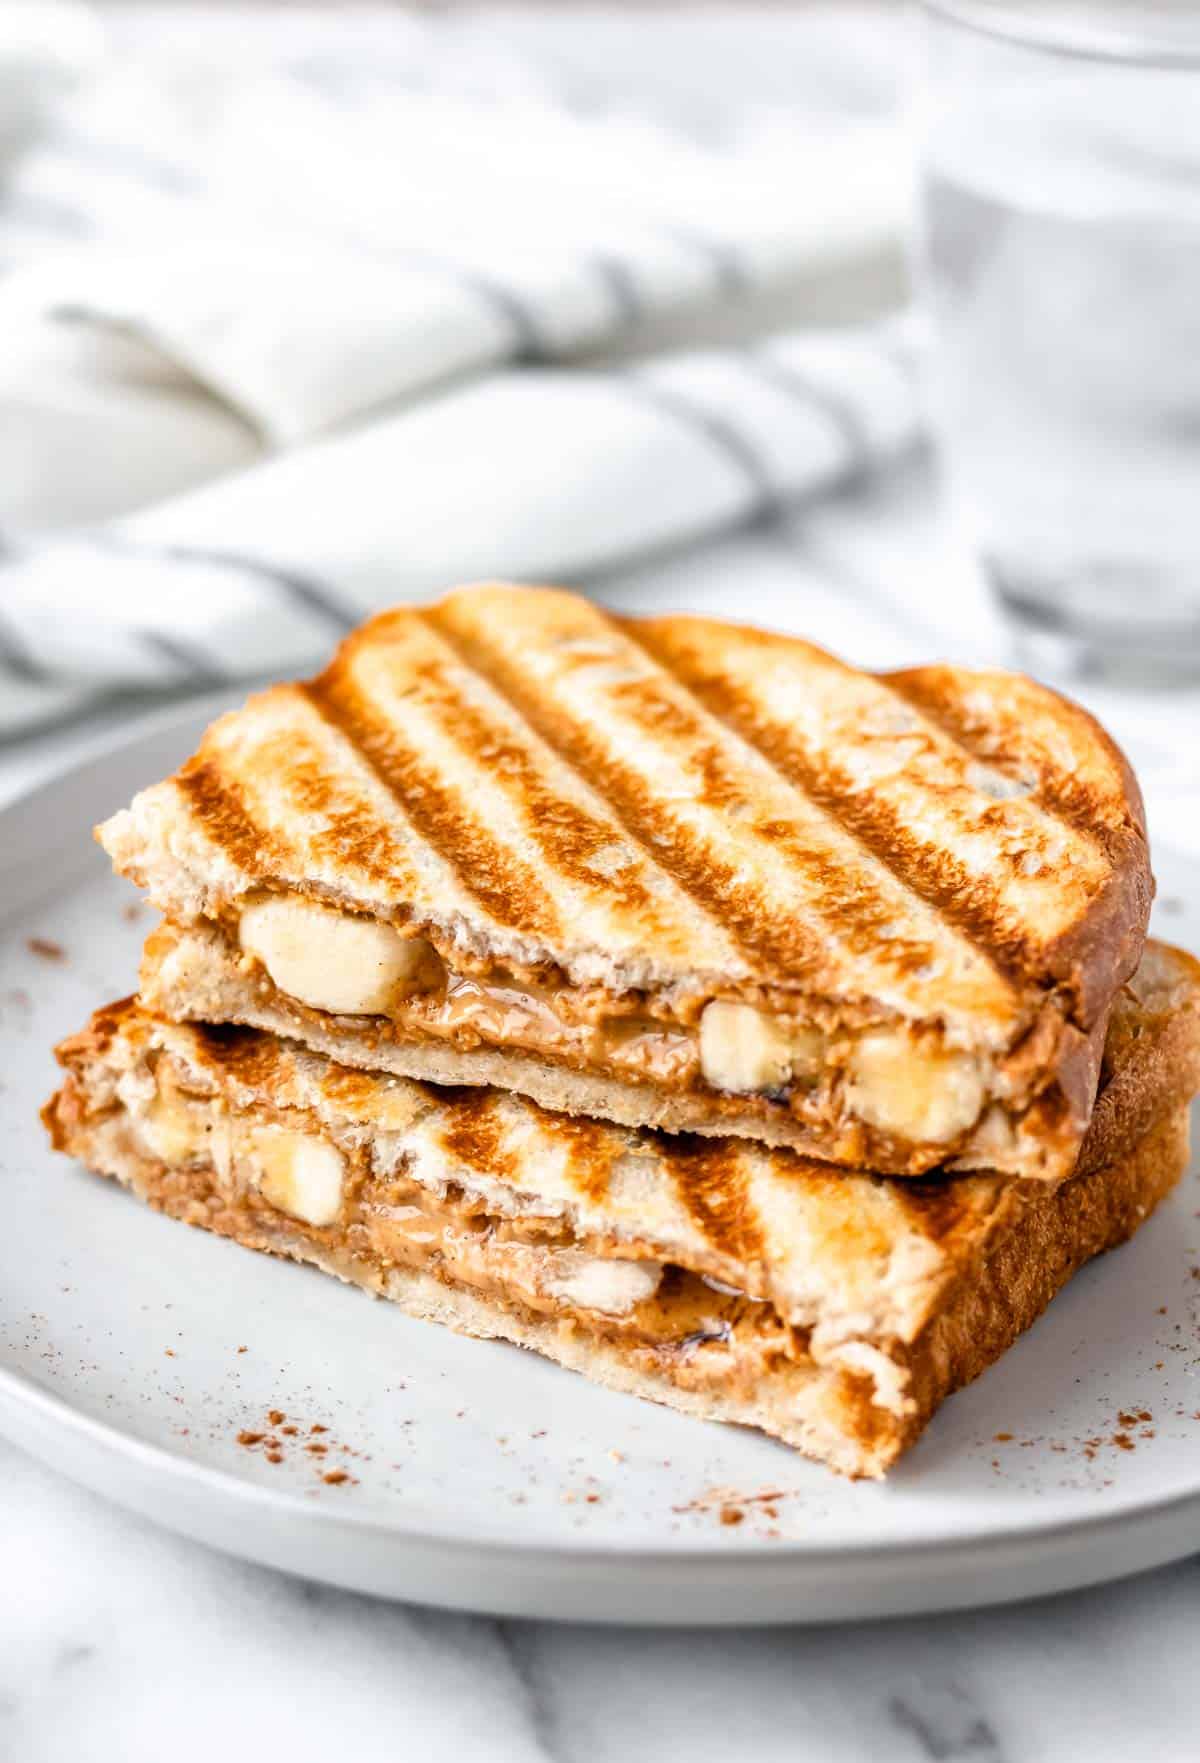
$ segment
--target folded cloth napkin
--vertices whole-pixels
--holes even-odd
[[[0,252],[13,266],[0,288],[0,319],[11,344],[0,370],[0,731],[10,732],[114,687],[158,688],[296,670],[326,651],[332,633],[381,604],[485,573],[574,580],[733,526],[838,481],[907,445],[917,426],[906,338],[891,326],[758,337],[740,318],[888,258],[903,212],[903,163],[891,128],[887,48],[852,10],[837,30],[825,13],[766,40],[731,16],[722,28],[659,20],[631,59],[640,21],[587,14],[570,33],[491,14],[455,22],[382,14],[231,21],[169,12],[127,18],[115,51],[15,167],[0,202]],[[795,49],[794,75],[780,83],[779,41]]]

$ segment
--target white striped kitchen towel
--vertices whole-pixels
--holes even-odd
[[[199,15],[173,8],[125,15],[112,53],[13,170],[0,201],[0,335],[0,731],[13,731],[114,687],[160,688],[293,671],[317,660],[338,630],[377,606],[486,573],[577,581],[738,524],[860,472],[913,439],[916,404],[904,339],[890,328],[759,337],[743,316],[894,254],[903,204],[903,160],[890,119],[892,45],[869,10],[842,7],[765,27],[743,16],[651,22],[586,12],[558,30],[505,14],[420,18],[400,13]]]
[[[0,563],[0,657],[10,688],[0,696],[11,726],[107,687],[177,687],[293,671],[316,662],[340,632],[380,605],[435,593],[457,581],[491,575],[576,582],[753,520],[859,474],[908,447],[917,430],[912,369],[904,338],[883,327],[863,333],[807,333],[733,351],[691,351],[607,369],[508,369],[271,459],[122,520],[69,535],[12,540]]]

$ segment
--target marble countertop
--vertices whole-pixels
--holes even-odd
[[[388,1605],[229,1560],[142,1524],[1,1445],[0,1543],[8,1593],[0,1602],[0,1756],[20,1762],[210,1763],[214,1755],[321,1763],[339,1755],[368,1763],[410,1758],[426,1763],[628,1763],[686,1755],[690,1762],[869,1763],[962,1759],[975,1763],[1181,1763],[1195,1754],[1194,1663],[1200,1560],[1106,1587],[998,1610],[843,1627],[741,1631],[603,1629],[467,1617]]]

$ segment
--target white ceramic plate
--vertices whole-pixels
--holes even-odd
[[[212,710],[155,724],[0,814],[0,1194],[0,1428],[55,1467],[156,1520],[228,1551],[330,1582],[418,1601],[491,1612],[646,1622],[745,1622],[859,1617],[993,1602],[1089,1583],[1162,1562],[1200,1547],[1200,1187],[1193,1176],[1131,1246],[1085,1271],[1003,1362],[950,1402],[886,1485],[844,1482],[758,1436],[695,1422],[589,1385],[514,1348],[469,1341],[408,1319],[314,1272],[260,1257],[160,1217],[46,1150],[36,1111],[56,1080],[49,1047],[101,1002],[133,989],[139,944],[151,920],[90,840],[90,825],[189,752]],[[1160,851],[1159,933],[1200,947],[1200,871]],[[278,1439],[277,1462],[238,1433]],[[61,960],[30,946],[38,937],[62,948]]]

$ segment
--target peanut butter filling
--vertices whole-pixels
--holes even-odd
[[[794,1000],[764,997],[755,1003],[732,999],[620,993],[473,964],[464,972],[422,935],[294,895],[267,895],[251,901],[227,928],[237,939],[244,963],[288,1006],[385,1023],[399,1040],[439,1040],[466,1053],[483,1046],[528,1053],[552,1063],[670,1092],[700,1091],[786,1110],[816,1130],[862,1127],[896,1144],[943,1146],[948,1157],[984,1127],[992,1156],[1000,1152],[1013,1114],[1029,1104],[1031,1063],[1018,1048],[1002,1061],[948,1045],[938,1027],[886,1021],[816,1022]],[[1036,1035],[1043,1053],[1056,1019],[1052,1010]]]
[[[410,1178],[402,1164],[395,1172],[377,1173],[365,1146],[338,1147],[311,1115],[298,1112],[247,1115],[232,1112],[221,1097],[189,1093],[169,1056],[158,1057],[150,1084],[143,1075],[122,1085],[130,1138],[152,1170],[144,1185],[147,1197],[178,1213],[182,1196],[202,1204],[215,1228],[247,1240],[300,1233],[334,1262],[345,1256],[383,1282],[394,1269],[418,1271],[516,1310],[624,1346],[690,1389],[712,1385],[750,1395],[770,1375],[810,1363],[806,1332],[788,1325],[769,1303],[655,1257],[650,1245],[576,1236],[562,1218],[550,1215],[503,1216],[452,1181],[436,1192]]]

